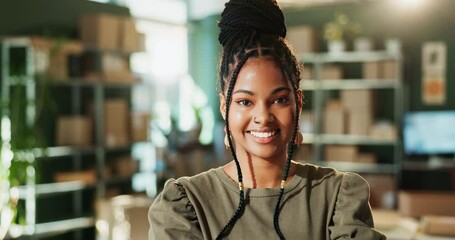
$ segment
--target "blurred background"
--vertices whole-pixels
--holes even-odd
[[[217,81],[219,47],[217,22],[226,0],[2,0],[0,6],[1,140],[0,189],[0,239],[147,239],[147,210],[167,179],[195,174],[227,163],[231,158],[224,146],[224,124],[218,110]],[[294,160],[359,173],[368,181],[371,189],[370,202],[374,212],[376,226],[391,239],[455,239],[455,94],[455,70],[452,66],[455,55],[455,34],[451,27],[455,25],[455,0],[280,0],[288,28],[287,38],[304,67],[302,86],[305,106],[299,124],[304,137],[294,156]]]

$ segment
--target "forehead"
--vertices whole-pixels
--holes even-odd
[[[275,88],[281,86],[285,86],[289,87],[289,83],[284,76],[283,71],[281,67],[273,58],[267,57],[253,57],[247,60],[247,61],[241,69],[237,77],[236,83],[233,89],[245,88],[251,90],[259,88]]]

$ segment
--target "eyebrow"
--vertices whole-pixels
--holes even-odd
[[[291,91],[290,88],[286,87],[281,87],[277,88],[271,91],[270,95],[273,95],[279,92],[284,91]],[[253,92],[249,90],[239,89],[232,93],[234,94],[239,93],[243,93],[254,96],[255,95],[254,92]]]

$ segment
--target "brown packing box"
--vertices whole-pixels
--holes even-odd
[[[130,176],[137,172],[138,168],[138,161],[133,160],[131,156],[125,156],[123,157],[119,157],[113,160],[113,171],[115,175],[120,176]]]
[[[340,92],[340,96],[343,106],[349,111],[362,111],[365,113],[373,114],[374,110],[374,92],[373,90],[365,89],[359,89],[357,90],[341,90]]]
[[[314,80],[314,76],[313,69],[311,66],[305,66],[302,72],[302,80],[305,81]]]
[[[324,80],[339,80],[343,78],[343,71],[341,67],[336,65],[324,65],[322,68],[321,79]]]
[[[388,80],[397,80],[398,76],[397,62],[395,61],[383,61],[382,64],[382,78]]]
[[[91,119],[89,117],[81,116],[60,116],[57,121],[57,129],[56,134],[57,132],[56,141],[57,145],[87,146],[92,145],[92,134],[93,130],[92,123]]]
[[[120,22],[119,37],[119,49],[120,49],[126,52],[134,52],[139,50],[139,35],[136,29],[136,25],[134,19],[130,18],[122,18],[118,21]]]
[[[362,73],[363,79],[380,79],[382,76],[382,71],[381,73],[382,67],[381,62],[364,62],[362,65]]]
[[[147,141],[149,136],[150,126],[150,113],[148,112],[132,112],[130,115],[130,134],[131,142]]]
[[[351,145],[329,145],[325,146],[325,160],[328,161],[336,161],[349,162],[353,162],[357,160],[358,156],[358,150],[357,146]]]
[[[372,117],[369,111],[366,112],[362,111],[350,111],[346,113],[347,117],[347,134],[354,135],[368,136],[369,135],[369,131],[372,124]]]
[[[154,200],[145,196],[122,195],[107,199],[97,199],[95,205],[96,211],[97,225],[103,226],[103,228],[99,228],[98,232],[100,239],[116,239],[112,236],[115,234],[123,237],[122,239],[142,240],[147,238],[149,228],[149,224],[147,218],[148,211],[153,201]]]
[[[424,216],[422,220],[422,229],[424,233],[428,234],[446,236],[450,236],[455,237],[455,217],[443,216]]]
[[[357,162],[364,163],[373,164],[377,162],[377,158],[375,154],[371,153],[359,153]]]
[[[362,174],[362,175],[368,183],[370,187],[370,203],[373,208],[388,209],[393,209],[395,205],[395,200],[394,195],[395,197],[396,186],[395,182],[394,177],[390,175],[370,174]]]
[[[340,101],[336,100],[331,100],[327,102],[324,113],[324,120],[323,125],[324,133],[331,134],[344,134],[345,130],[345,112],[343,106],[342,106]]]
[[[34,55],[36,64],[35,68],[37,71],[37,73],[45,73],[50,79],[60,81],[69,79],[69,63],[68,59],[70,55],[78,55],[82,53],[83,47],[81,42],[72,40],[73,41],[60,41],[52,39],[37,37],[30,38],[35,53]]]
[[[318,35],[317,31],[314,27],[305,25],[295,26],[288,28],[287,34],[287,38],[296,54],[311,53],[318,52],[318,39],[317,35]]]
[[[114,50],[118,49],[119,44],[120,24],[120,18],[114,15],[95,13],[97,14],[85,14],[80,17],[79,25],[80,37],[83,43],[89,47],[110,50]]]
[[[129,130],[128,125],[129,114],[128,110],[127,101],[123,99],[111,99],[105,101],[104,108],[104,117],[105,145],[110,147],[115,146],[120,146],[125,145],[129,143],[129,135],[128,137]]]
[[[87,171],[83,171],[63,172],[58,172],[54,174],[54,181],[57,182],[77,181],[81,181],[88,185],[92,185],[96,183],[97,179],[96,172],[95,170],[85,170]]]
[[[403,216],[414,217],[421,217],[427,215],[434,215],[455,216],[455,209],[454,205],[455,201],[455,192],[422,191],[400,191],[398,197],[398,210]]]
[[[302,144],[295,148],[294,149],[293,159],[300,162],[311,162],[313,157],[312,154],[313,154],[311,146],[307,144]]]

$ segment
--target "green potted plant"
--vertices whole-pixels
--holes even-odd
[[[323,36],[325,41],[327,42],[327,47],[329,52],[333,53],[342,52],[346,50],[347,41],[352,38],[359,34],[362,30],[362,26],[358,23],[351,21],[347,15],[341,13],[337,13],[331,21],[327,22],[324,26]]]

